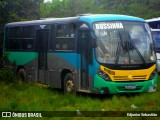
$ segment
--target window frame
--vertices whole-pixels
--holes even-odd
[[[19,26],[9,27],[5,28],[8,30],[8,35],[9,35],[7,39],[5,39],[5,43],[9,44],[7,45],[5,45],[6,50],[15,51],[35,51],[35,34],[36,36],[35,32],[36,28],[35,25],[27,25],[25,26]],[[23,37],[24,28],[25,28],[28,27],[33,27],[34,31],[33,29],[34,32],[32,37]],[[12,30],[10,29],[16,29],[18,28],[20,29],[20,33],[19,36],[15,37],[17,36],[12,36],[12,35],[14,32],[14,30],[12,34]],[[31,48],[25,49],[23,46],[27,41],[28,40],[32,40]],[[14,41],[18,42],[19,44],[18,48],[17,45],[13,45]]]
[[[27,26],[22,26],[22,33],[21,44],[21,51],[35,51],[35,42],[36,30],[36,26],[34,25],[31,25]],[[33,31],[31,32],[34,32],[32,36],[27,37],[23,37],[23,33],[25,28],[30,28],[28,27],[32,27]],[[28,39],[28,41],[31,40],[32,40],[32,48],[30,49],[24,49],[22,48],[23,44],[22,43],[25,39],[26,40],[25,43]],[[30,35],[30,34],[29,33],[29,35]]]
[[[64,23],[60,24],[62,23],[58,24],[55,24],[55,28],[54,39],[55,37],[54,46],[54,50],[57,52],[73,52],[77,50],[77,23],[73,22],[75,23]],[[67,49],[62,49],[62,47],[59,49],[56,48],[56,44],[58,40],[62,39],[60,40],[64,39],[65,42],[65,38],[66,39],[69,39],[67,40],[66,41],[73,39],[72,40],[73,49],[69,49],[65,48]],[[66,30],[69,34],[70,31],[71,34],[71,29],[70,29],[69,33],[67,29],[68,29],[68,27],[71,25],[75,26],[73,27],[74,29],[74,37],[73,35],[72,37],[70,33],[70,36],[61,36],[57,36],[58,28],[58,26],[65,26],[67,27],[63,30],[66,32]],[[62,46],[61,43],[60,45]]]

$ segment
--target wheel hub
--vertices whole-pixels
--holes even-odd
[[[66,84],[66,88],[67,92],[72,92],[73,90],[73,88],[74,84],[72,80],[68,80]]]

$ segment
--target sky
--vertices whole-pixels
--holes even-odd
[[[53,0],[44,0],[44,4],[46,2],[51,2]]]
[[[44,0],[44,4],[46,2],[52,2],[52,0]],[[58,1],[62,1],[64,0],[60,0]]]

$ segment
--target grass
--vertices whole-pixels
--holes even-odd
[[[0,88],[0,111],[74,111],[78,110],[83,111],[133,111],[160,111],[160,83],[158,84],[158,88],[157,92],[151,93],[134,94],[120,95],[105,96],[101,96],[95,97],[98,95],[79,94],[75,95],[65,94],[56,90],[42,87],[38,86],[35,84],[27,84],[16,82],[8,83],[0,82],[1,87]],[[71,120],[84,119],[88,119],[88,117],[55,117],[54,119]],[[106,117],[109,119],[124,119],[122,116],[122,118],[114,117]],[[159,118],[151,117],[145,117],[145,119],[157,119]],[[92,119],[103,119],[99,117],[98,117],[92,117]],[[137,108],[133,108],[130,106],[134,104]],[[49,117],[47,118],[41,118],[44,119],[50,119],[52,120],[53,118]],[[138,120],[144,118],[133,117]],[[131,118],[129,117],[125,117],[125,119],[129,119]],[[87,114],[87,112],[85,113],[83,114]],[[31,118],[29,119],[33,119],[35,118]],[[2,118],[5,119],[7,118]],[[18,118],[13,118],[16,119]]]

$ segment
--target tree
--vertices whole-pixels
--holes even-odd
[[[44,2],[42,1],[44,0],[0,0],[0,54],[1,56],[2,48],[3,34],[4,25],[9,22],[21,21],[26,20],[39,19],[40,17],[40,3]]]
[[[35,19],[39,19],[40,17],[40,11],[39,6],[41,2],[42,4],[43,0],[13,0],[15,1],[11,0],[1,0],[0,3],[0,16],[1,14],[0,24],[4,24],[8,22],[17,21],[28,20]]]
[[[41,6],[41,16],[44,17],[64,17],[75,16],[79,14],[90,13],[100,13],[104,11],[105,10],[103,10],[99,7],[95,5],[95,0],[60,0],[62,1],[58,0],[52,0],[52,3],[42,3]]]

